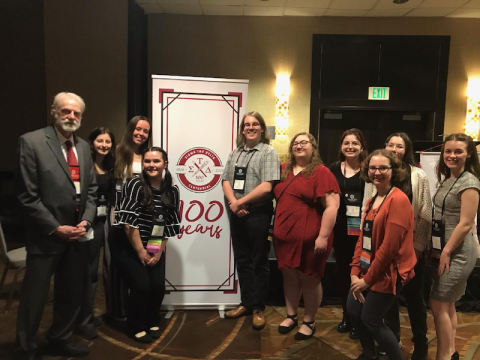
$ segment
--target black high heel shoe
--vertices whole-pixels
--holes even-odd
[[[452,360],[459,360],[459,353],[456,351],[452,354],[451,359]]]
[[[311,321],[309,322],[303,321],[303,323],[301,324],[305,325],[312,330],[312,334],[308,335],[298,332],[294,335],[295,340],[307,340],[313,336],[316,330],[315,325],[315,321]]]
[[[283,326],[279,325],[278,329],[279,333],[284,334],[286,334],[293,330],[297,325],[298,327],[298,321],[297,314],[293,314],[295,315],[287,315],[286,318],[288,318],[292,320],[293,322],[293,324],[289,326]]]

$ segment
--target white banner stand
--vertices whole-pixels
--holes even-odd
[[[152,110],[153,144],[166,150],[169,157],[168,167],[175,182],[180,188],[181,205],[180,209],[182,234],[168,241],[166,260],[166,295],[162,307],[169,309],[200,309],[211,308],[223,310],[228,306],[237,306],[240,301],[240,291],[237,278],[229,228],[228,215],[223,194],[221,176],[229,154],[236,146],[236,136],[239,123],[247,109],[248,87],[248,80],[236,80],[152,75]]]

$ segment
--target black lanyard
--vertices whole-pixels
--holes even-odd
[[[462,176],[466,171],[464,170],[460,175],[455,181],[446,194],[443,200],[442,207],[441,219],[442,221],[443,222],[446,199],[449,194],[457,182]],[[432,205],[432,219],[434,219],[435,207],[435,200],[438,193],[438,192],[443,185],[443,181],[440,187],[435,194],[433,198]]]
[[[248,168],[248,166],[250,162],[254,156],[256,154],[257,150],[254,151],[252,148],[252,150],[246,151],[245,152],[247,153],[246,155],[247,157],[249,152],[251,152],[253,151],[253,154],[248,161],[245,167],[246,168]],[[239,156],[238,156],[236,161],[235,163],[235,167],[237,167],[238,161],[243,152],[245,151],[244,150],[243,148],[240,152]]]
[[[391,186],[388,192],[382,201],[380,205],[374,215],[372,221],[373,222],[380,209],[383,204],[385,200],[388,196],[394,187],[395,186]],[[376,195],[375,195],[370,203],[365,215],[364,219],[366,219],[369,213],[372,208],[377,196],[378,196],[378,191]]]

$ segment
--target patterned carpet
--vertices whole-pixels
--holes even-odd
[[[294,341],[294,331],[287,335],[280,335],[276,329],[286,315],[284,307],[268,306],[265,313],[267,325],[263,331],[252,330],[252,316],[232,320],[220,318],[219,312],[211,310],[193,311],[178,311],[164,314],[168,317],[162,319],[162,336],[152,344],[142,345],[128,338],[124,332],[124,323],[102,323],[99,328],[99,338],[92,341],[81,340],[91,348],[88,359],[95,360],[106,359],[123,360],[140,359],[144,360],[153,359],[337,359],[356,359],[361,351],[359,342],[350,340],[346,334],[338,334],[336,327],[342,316],[341,306],[322,306],[317,313],[316,321],[317,331],[313,338],[303,342]],[[480,313],[458,313],[458,327],[456,339],[456,348],[462,360],[480,359]],[[19,295],[16,291],[11,309],[3,313],[13,273],[11,271],[0,296],[0,359],[9,359],[14,348],[16,317]],[[413,350],[408,317],[405,308],[401,308],[402,350],[404,356],[407,360]],[[50,298],[46,306],[38,337],[40,343],[44,342],[44,335],[52,321],[52,303]],[[435,359],[436,341],[432,314],[428,314],[429,359]],[[95,313],[99,316],[105,312],[103,289],[100,285],[96,300]],[[299,309],[300,322],[303,316],[303,309]],[[43,357],[47,360],[54,360],[62,358]],[[4,267],[0,265],[0,272]]]

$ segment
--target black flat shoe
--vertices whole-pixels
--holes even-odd
[[[312,334],[308,335],[298,332],[294,335],[295,340],[307,340],[311,338],[314,334],[316,330],[315,325],[315,321],[311,321],[309,322],[303,321],[303,323],[301,324],[305,325],[312,330]]]
[[[349,338],[355,340],[359,338],[358,335],[358,334],[357,330],[353,327],[352,327],[349,332]]]
[[[76,357],[85,357],[89,355],[89,348],[82,344],[78,343],[68,342],[69,343],[53,344],[49,344],[46,350],[46,355],[51,356]]]
[[[141,336],[136,336],[141,333],[130,335],[130,339],[131,338],[140,343],[149,343],[153,342],[154,339],[152,337],[149,333],[145,332],[145,334]]]
[[[337,326],[337,332],[342,333],[346,333],[350,331],[351,327],[350,323],[347,321],[347,317],[344,315],[342,320]]]
[[[278,328],[279,333],[284,334],[286,334],[293,330],[297,325],[298,327],[298,321],[297,314],[293,315],[287,315],[286,318],[288,318],[292,320],[293,322],[293,324],[289,326],[285,326],[279,325]]]
[[[159,328],[155,330],[154,331],[151,327],[151,329],[149,329],[148,333],[153,339],[157,339],[160,338],[162,332],[161,332],[160,328]]]

